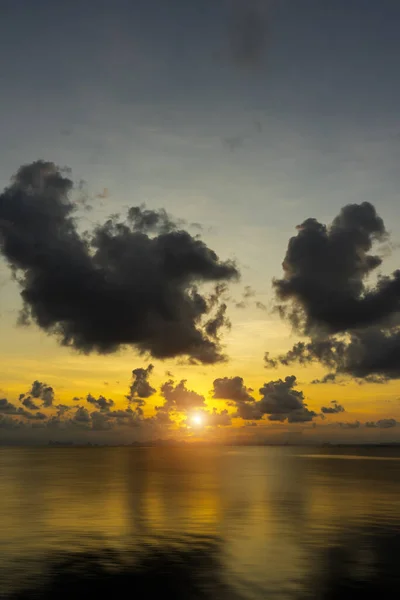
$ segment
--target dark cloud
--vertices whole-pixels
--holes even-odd
[[[51,162],[38,161],[20,168],[9,187],[0,195],[0,247],[2,253],[17,276],[24,305],[21,321],[33,321],[43,330],[57,337],[62,344],[84,352],[112,353],[122,347],[129,345],[160,359],[185,355],[200,363],[211,364],[223,359],[217,328],[227,323],[221,316],[214,328],[210,325],[213,319],[207,297],[200,293],[198,286],[203,283],[220,283],[236,279],[239,274],[233,261],[224,262],[203,242],[177,226],[164,211],[152,211],[139,207],[131,208],[123,222],[114,217],[85,236],[78,234],[76,215],[77,205],[71,199],[73,181]],[[211,336],[206,332],[205,322],[208,326]]]
[[[267,46],[269,29],[268,24],[268,10],[269,4],[268,0],[227,0],[230,12],[228,33],[229,39],[229,55],[232,62],[237,66],[243,68],[249,68],[260,67],[265,57]]]
[[[39,399],[43,401],[43,406],[48,407],[53,404],[54,396],[54,392],[53,388],[45,383],[35,380],[32,385],[30,390],[28,393],[32,398]]]
[[[188,390],[186,386],[186,380],[182,380],[175,386],[173,380],[169,380],[161,386],[161,391],[162,395],[165,399],[165,406],[160,408],[161,410],[166,408],[181,411],[186,411],[194,408],[198,408],[205,405],[205,400],[203,396],[194,391]]]
[[[293,375],[287,377],[283,380],[281,379],[265,383],[263,387],[259,390],[262,397],[258,404],[261,413],[268,415],[268,420],[279,421],[283,421],[287,420],[290,423],[297,423],[310,421],[317,416],[315,412],[309,410],[304,402],[304,392],[294,389],[297,383],[295,375]]]
[[[92,429],[98,431],[106,431],[112,429],[112,425],[107,414],[99,411],[91,412],[91,417]]]
[[[102,411],[109,411],[115,404],[113,400],[112,399],[108,399],[108,400],[103,396],[101,395],[97,398],[96,398],[90,394],[88,394],[86,399],[88,403],[92,404],[93,405]]]
[[[32,410],[39,410],[39,407],[30,396],[29,396],[22,398],[22,403],[27,409]]]
[[[328,383],[335,384],[337,383],[336,378],[337,380],[337,377],[335,373],[328,373],[320,379],[315,379],[311,381],[311,384],[326,384]]]
[[[391,329],[382,329],[378,327],[369,327],[364,330],[357,330],[344,337],[332,336],[322,339],[315,339],[308,342],[298,342],[288,352],[273,359],[266,358],[266,366],[276,366],[280,364],[287,366],[295,363],[306,365],[317,361],[332,371],[320,379],[311,383],[334,383],[338,375],[347,375],[368,383],[383,383],[391,379],[400,379],[400,328],[396,326]]]
[[[145,400],[155,394],[156,389],[151,386],[148,380],[154,368],[151,363],[147,368],[137,368],[132,371],[132,382],[130,386],[129,393],[126,397],[130,402],[135,402],[139,405],[145,405]]]
[[[384,240],[387,236],[383,221],[377,214],[373,205],[366,202],[359,205],[354,204],[345,206],[329,227],[320,223],[315,219],[309,218],[299,226],[297,236],[290,239],[283,265],[284,277],[274,281],[274,286],[279,302],[278,309],[282,315],[290,320],[295,328],[308,335],[344,332],[387,321],[399,312],[400,304],[400,271],[395,271],[391,277],[379,277],[375,286],[367,285],[368,276],[382,263],[381,257],[370,252],[374,242]]]
[[[389,419],[381,419],[377,421],[369,421],[365,423],[365,426],[369,428],[379,428],[386,429],[395,427],[399,424],[398,423],[395,419],[391,418],[387,418]]]
[[[91,421],[91,417],[89,412],[86,408],[82,407],[78,407],[72,419],[71,420],[72,423],[80,425],[81,424],[85,425],[89,425]]]
[[[17,414],[18,410],[16,406],[11,403],[5,398],[1,398],[3,399],[0,399],[0,413]]]
[[[237,408],[235,416],[245,420],[254,421],[261,420],[265,414],[272,421],[286,421],[290,423],[311,421],[317,414],[313,411],[309,410],[304,402],[303,392],[296,390],[296,376],[291,376],[286,378],[268,382],[260,389],[261,399],[257,402],[250,393],[254,390],[245,386],[242,377],[224,378],[216,379],[213,383],[213,398],[226,400]]]
[[[5,398],[0,399],[0,414],[5,414],[8,416],[16,416],[25,418],[28,420],[43,420],[47,418],[46,414],[39,412],[33,413],[24,409],[25,408],[15,406],[14,404],[10,402]]]
[[[247,388],[244,384],[243,378],[237,376],[229,378],[227,377],[215,379],[213,383],[213,391],[212,389],[213,398],[218,399],[231,400],[235,402],[246,402],[255,400],[250,394],[253,390]]]
[[[321,407],[321,412],[324,414],[336,414],[340,413],[345,412],[345,408],[341,405],[335,400],[333,400],[328,407],[324,407],[326,406]]]

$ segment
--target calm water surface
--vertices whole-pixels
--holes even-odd
[[[143,595],[162,592],[173,598],[354,598],[374,591],[383,595],[398,592],[400,565],[400,449],[371,449],[239,448],[86,448],[0,449],[0,593],[2,597],[30,597],[33,591],[41,597],[82,597],[95,592],[112,593],[113,597],[125,596],[126,585]]]

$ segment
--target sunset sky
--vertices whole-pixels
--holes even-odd
[[[0,437],[5,441],[129,441],[148,438],[343,441],[400,441],[400,274],[400,169],[400,85],[398,76],[400,4],[395,0],[115,0],[56,3],[45,0],[4,1],[0,9],[0,139],[0,210]]]

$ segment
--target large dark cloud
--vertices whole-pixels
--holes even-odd
[[[132,381],[127,398],[130,401],[138,403],[140,405],[145,405],[145,400],[155,394],[156,389],[151,386],[148,380],[154,368],[151,363],[147,368],[137,368],[132,371]]]
[[[186,380],[182,380],[177,384],[175,385],[173,380],[169,380],[161,386],[161,391],[162,395],[165,399],[165,405],[161,409],[166,408],[179,411],[185,411],[205,406],[205,400],[203,396],[194,391],[190,390],[186,387]]]
[[[290,239],[283,265],[284,278],[273,280],[281,314],[289,318],[296,328],[304,333],[313,335],[317,332],[334,333],[347,331],[386,321],[393,315],[398,313],[400,306],[400,271],[395,271],[391,277],[379,277],[375,287],[367,285],[367,278],[382,262],[381,257],[370,252],[374,242],[384,240],[386,236],[384,223],[370,203],[365,202],[359,205],[354,204],[345,206],[329,227],[320,223],[315,219],[309,218],[299,226],[297,236]]]
[[[213,317],[207,296],[200,293],[198,286],[204,283],[215,284],[236,279],[239,274],[233,261],[224,262],[200,239],[177,227],[164,211],[150,211],[140,207],[130,209],[125,220],[111,219],[84,237],[78,233],[76,217],[77,204],[72,201],[73,181],[51,162],[38,161],[20,168],[9,187],[0,195],[0,249],[18,279],[24,307],[22,321],[32,321],[45,331],[56,336],[62,344],[84,352],[111,353],[128,344],[159,359],[186,355],[199,362],[212,364],[224,358],[220,348],[219,327],[225,324],[224,309],[217,307],[217,315]]]

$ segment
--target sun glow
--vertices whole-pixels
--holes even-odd
[[[198,414],[194,414],[193,416],[192,414],[191,421],[192,425],[196,427],[200,427],[203,425],[204,421],[202,415]]]

